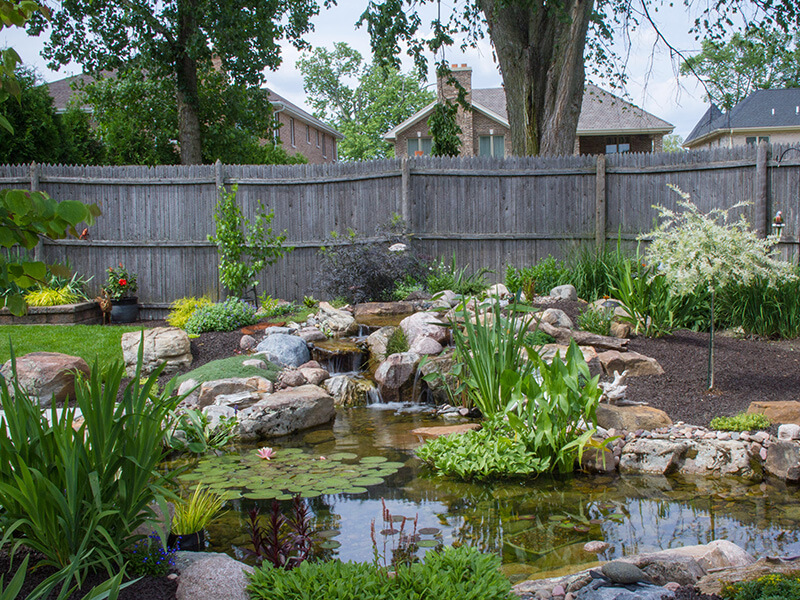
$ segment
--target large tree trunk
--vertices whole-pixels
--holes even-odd
[[[583,57],[588,27],[595,0],[561,0],[562,8],[554,8],[554,3],[541,0],[477,0],[486,17],[491,38],[495,48],[504,81],[511,134],[512,150],[515,155],[568,155],[573,153],[582,100],[585,77]]]
[[[194,0],[178,1],[179,13],[179,31],[177,41],[175,67],[177,91],[176,95],[178,114],[179,139],[181,163],[185,165],[202,163],[202,150],[199,114],[199,104],[197,62],[190,54],[188,50],[192,36],[196,33],[197,26],[195,15],[196,8]]]

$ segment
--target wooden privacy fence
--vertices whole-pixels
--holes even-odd
[[[633,247],[638,234],[651,230],[657,219],[654,203],[674,209],[680,197],[668,188],[668,183],[688,192],[703,211],[751,201],[741,212],[761,234],[769,233],[773,213],[782,209],[785,221],[782,243],[785,256],[795,258],[800,228],[800,152],[788,153],[787,160],[776,162],[784,148],[764,145],[671,154],[627,154],[546,158],[417,158],[323,165],[267,166],[230,166],[226,165],[97,167],[38,165],[0,166],[0,187],[25,187],[46,192],[58,200],[76,199],[97,204],[103,213],[90,229],[90,240],[46,240],[40,250],[43,260],[65,262],[84,276],[93,276],[95,289],[105,281],[105,269],[120,262],[139,275],[139,295],[147,316],[162,316],[171,300],[186,296],[223,297],[218,280],[216,247],[207,240],[214,231],[213,215],[219,187],[237,185],[239,201],[247,218],[253,219],[258,199],[275,212],[273,229],[286,232],[295,250],[263,273],[260,289],[276,297],[301,301],[304,295],[321,293],[316,283],[319,247],[331,244],[330,233],[354,230],[369,240],[386,240],[375,232],[396,214],[403,216],[417,251],[431,257],[456,255],[459,263],[494,269],[496,279],[502,279],[506,265],[527,266],[549,255],[562,259],[579,246],[621,242]]]

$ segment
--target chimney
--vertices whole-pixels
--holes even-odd
[[[459,137],[461,141],[461,156],[475,156],[475,143],[473,131],[473,115],[472,110],[465,110],[460,104],[457,111],[456,120],[461,130]],[[465,64],[451,64],[451,77],[457,81],[465,90],[467,103],[471,106],[472,98],[472,85],[471,81],[472,69]],[[458,94],[455,86],[448,83],[447,79],[437,78],[437,96],[439,100],[446,99],[456,103]]]

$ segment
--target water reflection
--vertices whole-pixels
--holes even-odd
[[[303,447],[319,454],[344,451],[366,456],[378,454],[406,465],[398,472],[361,495],[329,495],[309,500],[317,528],[329,535],[328,554],[344,560],[371,561],[374,556],[369,524],[374,521],[381,528],[383,498],[391,514],[418,519],[417,527],[440,531],[437,538],[445,544],[467,544],[501,554],[506,565],[524,575],[555,572],[566,565],[589,565],[599,558],[583,550],[584,543],[591,540],[605,540],[611,546],[600,558],[609,559],[630,554],[728,539],[756,555],[800,555],[800,531],[795,527],[800,517],[800,500],[795,490],[777,482],[754,484],[736,479],[655,477],[581,476],[557,479],[543,477],[527,483],[497,483],[485,485],[454,482],[429,473],[412,455],[420,441],[409,432],[416,427],[442,424],[425,415],[403,415],[363,408],[338,412],[332,436],[310,431],[272,444],[278,447]],[[245,514],[254,501],[236,500],[230,513],[209,530],[216,550],[232,552],[234,546],[247,546]],[[269,501],[263,501],[262,512],[269,510]]]

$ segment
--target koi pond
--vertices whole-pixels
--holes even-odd
[[[800,493],[778,480],[757,484],[736,479],[577,475],[560,479],[543,477],[523,483],[465,484],[434,475],[413,454],[420,441],[410,430],[444,423],[424,413],[398,414],[393,405],[375,405],[365,408],[338,409],[335,424],[267,443],[277,451],[271,461],[259,458],[256,446],[241,446],[236,453],[203,457],[179,478],[188,488],[200,481],[228,497],[228,512],[209,526],[210,549],[242,558],[249,544],[247,512],[256,504],[266,516],[275,498],[289,506],[288,499],[297,494],[307,498],[324,555],[347,561],[372,562],[375,550],[388,555],[397,545],[399,524],[405,516],[404,533],[417,533],[415,549],[419,554],[436,545],[467,544],[502,555],[505,573],[514,580],[560,575],[625,555],[727,539],[756,555],[800,555]],[[582,547],[590,540],[606,541],[610,547],[600,555],[589,554]],[[385,520],[384,505],[391,517]]]

